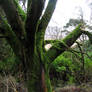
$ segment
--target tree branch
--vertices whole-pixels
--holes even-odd
[[[77,51],[71,48],[69,48],[68,51],[75,54],[76,56],[77,54],[76,53],[82,53],[80,51]],[[92,57],[87,54],[86,52],[82,52],[83,55],[84,53],[92,62]],[[78,57],[80,60],[82,59],[78,56]]]
[[[6,39],[12,48],[15,53],[18,57],[20,56],[21,48],[22,47],[21,43],[18,38],[17,38],[15,34],[12,30],[10,26],[7,22],[7,21],[2,18],[2,20],[0,19],[2,21],[4,22],[0,25],[0,33],[4,36],[2,37],[6,37]]]
[[[27,44],[30,46],[32,47],[30,49],[34,50],[32,49],[34,49],[35,41],[35,35],[37,27],[38,21],[42,13],[44,5],[44,1],[42,0],[28,0],[28,7],[27,11],[28,9],[27,13],[27,17],[25,26],[27,34],[27,42],[28,40]],[[33,52],[32,50],[31,52]]]
[[[58,41],[60,40],[45,40],[44,43],[44,45],[48,44],[52,44],[57,42]]]
[[[44,6],[44,1],[42,0],[30,0],[32,1],[28,0],[31,2],[30,5],[31,3],[30,7],[28,7],[27,17],[26,22],[26,27],[27,35],[30,35],[28,36],[33,35],[34,35],[36,30],[37,23],[42,13]],[[32,33],[32,34],[31,35],[31,33]]]
[[[55,58],[68,49],[67,47],[68,47],[72,46],[74,42],[78,39],[78,36],[79,38],[82,33],[81,26],[81,25],[82,24],[78,25],[76,29],[75,29],[67,36],[62,40],[57,42],[58,43],[53,44],[53,46],[47,51],[46,55],[49,57],[50,63],[54,61]]]
[[[23,22],[24,22],[26,18],[26,14],[22,8],[20,6],[17,0],[14,0],[15,6],[16,4],[16,8],[18,11],[19,15],[21,18]]]
[[[13,31],[14,29],[14,31],[20,40],[23,39],[24,39],[25,35],[25,31],[23,22],[22,22],[21,18],[18,13],[18,10],[16,8],[16,4],[15,6],[14,0],[0,0],[0,5],[2,6],[8,20],[8,21],[10,24],[12,28]]]
[[[38,49],[41,49],[39,48],[43,47],[44,39],[45,31],[51,18],[55,8],[57,0],[49,0],[48,5],[44,14],[41,19],[39,23],[38,28],[36,35],[36,39],[39,39],[39,42],[38,40],[36,44]]]
[[[76,42],[81,53],[81,56],[82,68],[84,72],[85,59],[84,58],[84,53],[81,47],[79,42]]]
[[[83,31],[84,34],[88,36],[91,43],[92,45],[92,33],[91,33],[87,31]]]

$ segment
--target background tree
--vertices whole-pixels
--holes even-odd
[[[83,30],[82,28],[82,24],[80,24],[69,34],[64,39],[60,40],[46,41],[44,39],[45,31],[51,18],[55,8],[57,0],[49,0],[48,4],[45,11],[43,15],[42,16],[43,7],[44,9],[45,0],[28,0],[27,9],[27,10],[25,13],[20,6],[18,2],[18,0],[0,0],[0,4],[1,8],[0,13],[0,33],[4,36],[5,36],[7,41],[10,45],[18,59],[19,59],[19,63],[21,63],[24,74],[25,80],[26,78],[25,82],[28,89],[28,92],[52,92],[52,90],[49,75],[50,65],[57,57],[71,46],[82,33],[84,33],[89,36],[90,40],[91,38],[91,34],[88,32]],[[46,42],[51,43],[53,43],[51,48],[47,51],[45,50],[44,46],[46,43]],[[45,41],[45,44],[44,43]]]

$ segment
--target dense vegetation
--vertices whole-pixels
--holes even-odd
[[[85,55],[84,60],[84,69],[83,67],[83,63],[81,59],[82,58],[81,55],[81,51],[79,54],[79,49],[77,45],[72,48],[72,50],[66,51],[58,57],[55,60],[51,65],[50,74],[51,84],[52,82],[53,88],[55,88],[62,87],[66,85],[80,85],[84,83],[91,83],[92,81],[92,72],[91,74],[92,66],[92,48],[91,44],[89,40],[88,40],[84,42],[81,47],[82,47],[83,50],[85,46],[86,51],[84,57]],[[13,66],[16,66],[17,69],[19,67],[15,65],[17,65],[18,61],[12,50],[4,39],[0,41],[3,41],[1,45],[0,46],[3,46],[2,50],[1,48],[1,52],[2,54],[0,56],[2,57],[3,54],[3,58],[0,61],[0,75],[4,77],[6,76],[4,75],[9,75],[13,76],[16,80],[16,82],[24,82],[24,80],[22,78],[23,74],[21,70],[16,73],[15,73],[16,71]],[[8,57],[7,55],[8,53]]]

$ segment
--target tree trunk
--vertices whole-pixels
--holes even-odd
[[[35,70],[34,68],[33,73],[29,73],[31,74],[27,77],[29,77],[27,81],[28,92],[52,92],[52,90],[50,80],[49,73],[45,72],[44,69],[45,68],[40,67],[39,70]]]
[[[27,52],[26,57],[27,55],[27,62],[29,62],[25,64],[27,64],[27,69],[26,67],[27,71],[26,70],[27,74],[26,72],[27,76],[26,85],[28,89],[28,92],[52,92],[51,83],[50,82],[49,71],[48,64],[43,64],[41,60],[42,59],[40,59],[38,54],[34,55],[36,54],[33,55],[32,53],[29,58],[28,56],[29,56]],[[25,74],[24,75],[25,77]]]
[[[41,74],[39,71],[38,73],[42,75],[38,76],[36,72],[36,75],[34,72],[33,75],[31,74],[29,77],[27,82],[28,92],[52,92],[52,90],[49,76],[48,74],[43,71],[45,70],[42,70]]]

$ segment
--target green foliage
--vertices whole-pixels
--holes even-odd
[[[54,76],[53,77],[55,77],[60,80],[62,80],[62,81],[65,85],[67,83],[68,84],[72,84],[74,81],[73,72],[75,71],[73,71],[75,66],[74,65],[71,60],[70,58],[66,58],[65,56],[66,56],[70,53],[65,53],[61,55],[57,58],[56,59],[52,64],[52,68],[51,71],[54,71]],[[55,80],[54,78],[52,79]],[[57,81],[58,81],[58,80],[57,79]]]
[[[69,58],[66,58],[62,55],[58,57],[57,59],[53,62],[53,67],[55,67],[56,70],[58,72],[66,71],[66,67],[69,67],[69,69],[71,70],[71,67],[72,67],[71,65],[72,65],[72,63],[71,60]],[[70,66],[71,66],[71,67]]]
[[[0,61],[1,61],[9,56],[10,56],[11,53],[9,53],[11,50],[10,46],[8,44],[4,38],[0,39]],[[7,53],[8,53],[8,54],[7,55]]]
[[[12,73],[14,69],[14,67],[16,64],[18,60],[16,58],[11,47],[10,46],[6,41],[5,39],[0,39],[0,73],[5,73],[3,72],[8,73]]]
[[[79,84],[78,83],[88,82],[92,81],[92,71],[91,73],[92,69],[92,57],[91,59],[92,55],[92,46],[89,41],[85,41],[82,48],[85,50],[88,55],[88,57],[85,53],[84,56],[84,71],[83,68],[83,62],[81,60],[81,54],[79,53],[74,52],[77,54],[72,53],[67,51],[65,52],[57,58],[56,59],[52,64],[52,68],[55,74],[58,74],[58,77],[62,80],[63,80],[65,84],[70,84],[75,83]],[[77,47],[73,48],[78,51],[78,48]],[[64,77],[64,78],[62,77],[63,75]],[[66,79],[68,80],[65,80]]]
[[[7,58],[2,61],[0,61],[0,70],[3,72],[1,73],[6,72],[10,72],[10,70],[14,67],[15,61],[14,63],[15,59],[14,57],[9,57]]]

